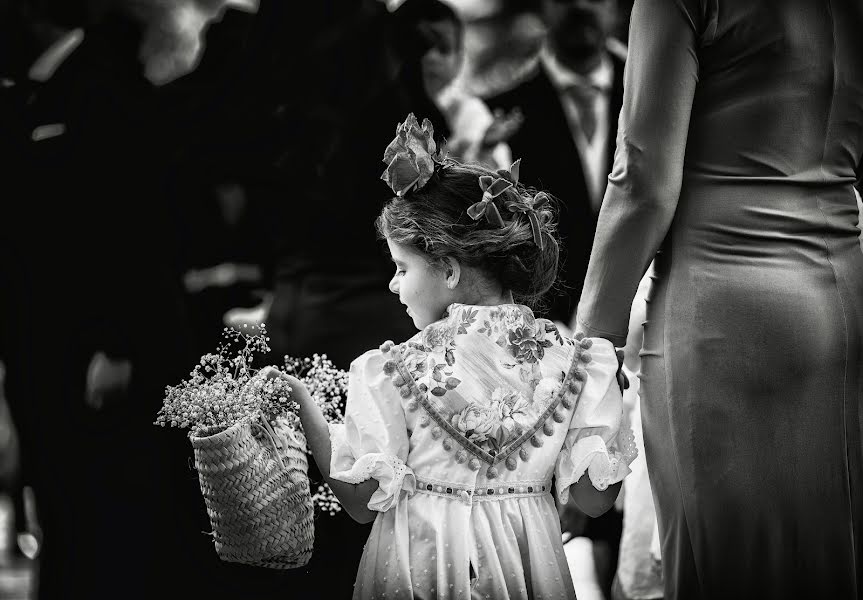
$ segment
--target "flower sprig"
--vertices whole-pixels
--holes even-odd
[[[297,402],[291,398],[292,389],[285,378],[269,376],[254,366],[255,359],[270,352],[265,324],[258,327],[243,325],[240,329],[224,328],[222,341],[216,352],[203,355],[186,380],[175,386],[167,386],[163,404],[156,417],[155,425],[186,429],[191,437],[212,435],[243,422],[266,424],[272,429],[285,426],[296,431],[302,431]],[[309,358],[284,357],[284,371],[301,380],[320,409],[329,423],[343,423],[343,407],[347,396],[348,373],[335,367],[326,355],[316,354]],[[342,508],[328,484],[322,483],[313,497],[314,504],[322,512],[334,514]]]
[[[315,354],[310,358],[301,359],[288,356],[284,356],[284,370],[298,379],[305,385],[311,397],[320,408],[327,423],[342,423],[344,419],[343,408],[347,395],[349,375],[346,371],[336,368],[326,355]],[[341,511],[341,505],[331,488],[326,482],[320,482],[312,498],[314,505],[320,512],[333,515]],[[295,427],[299,427],[298,415],[288,415],[288,422]]]
[[[175,386],[167,386],[163,403],[155,421],[156,425],[188,429],[190,435],[208,435],[228,428],[238,423],[262,418],[272,423],[278,418],[297,413],[298,406],[290,397],[291,389],[285,380],[278,378],[268,379],[260,375],[253,365],[256,355],[269,353],[265,324],[257,328],[244,326],[240,329],[225,328],[223,335],[224,340],[216,352],[203,355],[186,380]]]
[[[317,490],[312,496],[312,501],[315,506],[320,512],[329,514],[331,517],[342,510],[341,504],[330,487],[325,481],[318,485]]]
[[[320,408],[325,418],[328,423],[342,423],[344,419],[343,408],[347,395],[349,375],[346,371],[336,368],[326,355],[315,354],[310,358],[296,358],[288,356],[284,356],[284,371],[300,380],[306,387],[311,397]]]

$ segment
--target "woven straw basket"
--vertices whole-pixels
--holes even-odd
[[[312,555],[314,536],[313,510],[309,486],[305,439],[298,431],[293,437],[277,436],[283,442],[281,450],[274,449],[270,437],[265,435],[255,437],[252,431],[260,426],[242,423],[204,437],[190,437],[200,484],[212,527],[217,554],[222,560],[277,569],[288,569],[305,566]]]

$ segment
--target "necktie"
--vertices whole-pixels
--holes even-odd
[[[582,84],[578,85],[572,85],[565,88],[564,92],[575,104],[577,108],[579,117],[579,123],[585,136],[586,140],[590,143],[597,129],[597,123],[595,105],[595,101],[600,91],[597,87],[589,84]]]

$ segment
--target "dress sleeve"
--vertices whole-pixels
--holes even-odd
[[[623,104],[619,118],[614,164],[600,213],[589,265],[576,317],[576,328],[591,337],[604,337],[622,347],[625,343],[631,304],[639,282],[666,235],[676,209],[682,181],[685,150],[692,104],[699,73],[697,48],[708,33],[702,24],[706,0],[635,0],[631,20],[628,56],[625,68]],[[715,29],[711,16],[709,28]]]
[[[570,423],[568,432],[555,466],[556,489],[561,503],[567,503],[570,488],[586,471],[595,489],[602,490],[622,480],[630,472],[629,465],[637,455],[633,433],[629,428],[622,429],[623,411],[622,396],[616,378],[618,365],[613,346],[608,340],[596,338],[590,351],[591,361],[584,367],[587,376]]]
[[[377,479],[379,486],[370,499],[368,506],[370,510],[384,512],[397,504],[404,491],[412,494],[416,486],[413,471],[405,464],[410,446],[405,416],[400,396],[390,380],[383,372],[384,355],[377,349],[360,356],[351,365],[344,424],[330,426],[332,453],[330,475],[333,479],[355,484],[371,479]]]

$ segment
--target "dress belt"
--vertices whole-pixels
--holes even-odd
[[[455,484],[434,480],[417,478],[415,490],[419,493],[434,495],[460,500],[470,505],[474,501],[500,501],[514,498],[543,496],[551,493],[552,481],[536,481],[504,482],[494,485],[490,482],[483,486],[467,487],[463,484]]]

